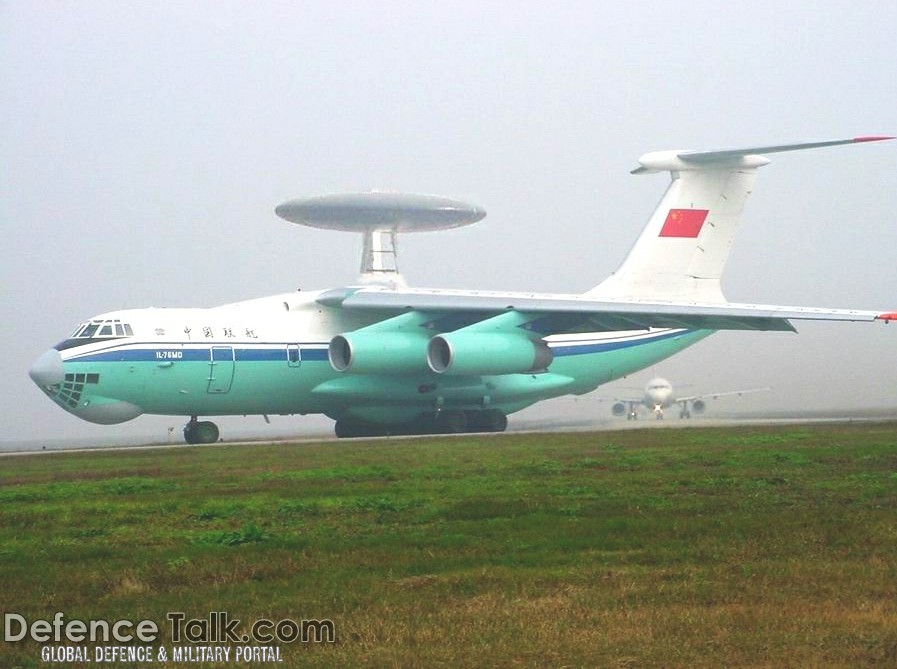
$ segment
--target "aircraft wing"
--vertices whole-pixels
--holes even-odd
[[[454,326],[440,329],[452,329],[509,312],[515,312],[527,315],[526,329],[543,335],[565,333],[637,330],[651,328],[666,328],[700,330],[796,331],[790,320],[854,321],[897,320],[897,312],[816,308],[750,304],[659,301],[631,299],[591,299],[576,295],[428,289],[394,289],[372,286],[326,290],[316,300],[324,306],[352,310],[382,312],[385,318],[405,312],[414,311],[437,315],[454,322]]]
[[[720,397],[740,395],[770,391],[771,387],[764,387],[760,388],[756,388],[741,390],[730,391],[718,393],[713,392],[690,396],[676,397],[675,402],[689,402],[700,399],[716,399]]]

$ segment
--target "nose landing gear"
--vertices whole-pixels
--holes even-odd
[[[183,430],[184,438],[187,444],[205,444],[217,442],[219,437],[219,430],[216,424],[210,421],[198,421],[196,416],[192,416],[189,422],[184,426]]]

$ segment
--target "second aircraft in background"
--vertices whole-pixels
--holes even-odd
[[[652,411],[657,419],[664,419],[664,410],[678,404],[680,418],[690,418],[692,410],[698,414],[703,413],[706,407],[705,399],[759,392],[770,390],[767,388],[758,388],[678,397],[674,396],[672,385],[665,379],[658,377],[650,380],[646,385],[642,396],[638,398],[617,398],[612,406],[612,412],[614,416],[621,416],[626,415],[628,421],[638,418],[638,407],[644,407]]]

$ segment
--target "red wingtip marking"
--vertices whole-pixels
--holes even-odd
[[[853,142],[858,143],[879,141],[895,139],[895,137],[891,136],[861,136],[853,138]]]
[[[897,320],[897,312],[890,312],[886,313],[880,314],[875,318],[888,322]]]

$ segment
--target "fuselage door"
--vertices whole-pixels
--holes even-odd
[[[299,367],[301,364],[301,355],[300,348],[298,344],[289,344],[287,347],[287,362],[290,367]]]
[[[207,392],[214,394],[221,394],[229,392],[234,377],[235,365],[234,349],[230,346],[212,346],[210,356],[210,367]]]

